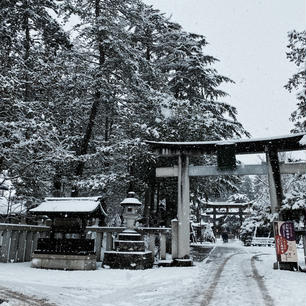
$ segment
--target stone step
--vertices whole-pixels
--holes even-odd
[[[142,238],[141,234],[140,234],[136,232],[123,232],[118,235],[118,240],[133,241],[141,241],[142,239]]]
[[[142,252],[123,252],[109,251],[105,251],[103,263],[102,267],[106,268],[121,269],[130,269],[134,270],[141,269],[145,269],[152,268],[153,266],[153,257],[152,252],[148,251]]]
[[[128,252],[133,252],[137,251],[138,252],[145,251],[145,246],[144,241],[140,241],[122,240],[115,240],[115,250],[119,251]]]

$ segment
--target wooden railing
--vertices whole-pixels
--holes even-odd
[[[50,227],[21,224],[14,224],[0,223],[0,262],[20,262],[31,261],[33,251],[36,249],[38,238],[45,238],[49,236]],[[93,226],[86,228],[87,238],[94,239],[95,241],[95,250],[97,258],[97,261],[101,261],[103,257],[103,250],[114,250],[114,237],[119,233],[126,229],[122,227],[101,227]],[[144,235],[148,248],[158,259],[162,260],[166,259],[166,244],[168,239],[170,239],[171,228],[151,228],[144,227],[136,229],[140,234]]]
[[[12,224],[0,223],[0,262],[19,262],[30,261],[32,257],[32,253],[36,247],[38,238],[46,237],[50,229],[50,228],[45,226],[41,226],[18,224]]]
[[[251,243],[252,246],[274,246],[274,238],[262,237],[253,237]]]

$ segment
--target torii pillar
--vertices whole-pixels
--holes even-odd
[[[277,219],[281,220],[280,211],[282,204],[282,198],[283,196],[282,191],[282,187],[280,169],[277,149],[273,148],[268,148],[267,146],[266,151],[266,158],[268,170],[268,177],[270,197],[271,206],[271,210],[272,214],[277,215]]]
[[[190,214],[190,195],[189,188],[190,190],[189,175],[189,157],[185,155],[180,154],[178,158],[178,203],[177,207],[178,229],[177,254],[178,259],[189,259],[190,253],[190,222],[189,218]]]

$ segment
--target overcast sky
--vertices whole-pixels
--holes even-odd
[[[300,31],[305,29],[305,0],[145,0],[145,2],[164,12],[167,16],[172,15],[172,20],[181,24],[186,31],[198,33],[204,35],[210,44],[206,49],[207,54],[213,55],[221,61],[216,66],[219,73],[229,77],[237,83],[221,87],[231,95],[225,100],[238,109],[238,119],[250,133],[254,137],[263,137],[289,134],[292,125],[289,121],[290,114],[296,107],[295,93],[288,93],[283,87],[291,75],[296,71],[296,67],[286,59],[286,47],[288,43],[287,32],[294,29]]]

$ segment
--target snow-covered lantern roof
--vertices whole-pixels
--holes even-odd
[[[135,207],[140,206],[143,204],[136,198],[135,197],[135,192],[129,192],[128,195],[128,197],[123,200],[120,204],[124,207],[128,205],[137,206]]]
[[[138,211],[137,213],[138,208],[143,204],[136,198],[135,197],[135,193],[133,192],[129,192],[128,195],[128,197],[123,200],[120,204],[123,208],[123,217],[127,227],[130,228],[134,228],[135,226],[135,221],[138,217]]]

